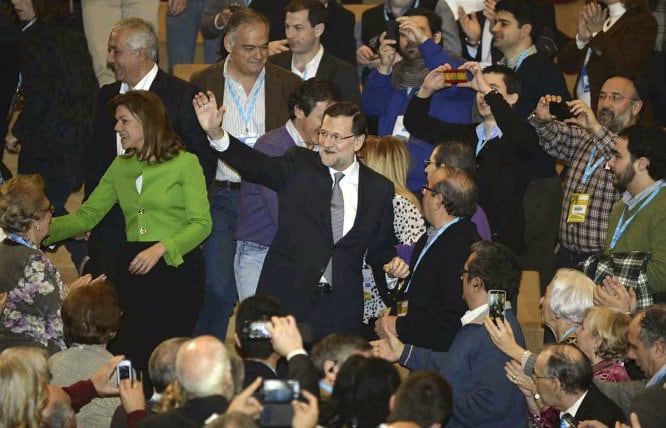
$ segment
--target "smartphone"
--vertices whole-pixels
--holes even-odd
[[[567,428],[574,428],[578,427],[579,422],[568,413],[566,413],[562,416],[561,421],[563,426]]]
[[[291,403],[292,400],[300,398],[301,394],[300,389],[300,383],[295,380],[265,379],[260,390],[261,403]]]
[[[120,384],[120,381],[124,379],[130,379],[130,381],[133,381],[133,375],[132,364],[130,360],[123,360],[119,363],[118,363],[116,372],[118,384]]]
[[[504,317],[506,298],[506,292],[503,290],[489,290],[488,295],[489,315],[491,319],[496,320],[494,319],[499,318],[504,322]]]
[[[385,39],[396,40],[400,39],[399,38],[399,24],[396,20],[392,20],[387,22]]]
[[[265,320],[261,320],[257,321],[247,321],[243,329],[244,336],[249,339],[259,340],[264,339],[270,339],[271,336],[268,330],[267,326],[271,324],[271,321]]]
[[[564,120],[569,118],[573,118],[574,116],[570,110],[570,107],[564,102],[549,102],[549,111],[550,115],[555,116],[556,120],[560,121],[564,121]]]
[[[468,81],[467,71],[463,69],[457,69],[453,70],[444,70],[444,76],[445,82],[449,84],[456,84],[463,83]]]

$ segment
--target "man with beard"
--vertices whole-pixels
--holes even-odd
[[[622,198],[612,209],[608,224],[608,230],[604,253],[625,253],[631,251],[637,251],[650,254],[650,259],[646,267],[648,291],[655,302],[662,300],[666,289],[666,191],[663,191],[666,173],[666,132],[658,127],[650,128],[634,125],[622,132],[612,151],[612,156],[608,163],[612,175],[613,185],[622,193]]]
[[[611,152],[618,139],[616,134],[637,122],[643,103],[633,82],[627,78],[616,76],[606,80],[599,95],[596,118],[589,106],[579,99],[564,103],[575,117],[559,121],[550,114],[549,104],[562,102],[561,96],[549,95],[542,96],[529,120],[539,136],[539,143],[548,154],[558,159],[568,167],[562,181],[564,192],[560,219],[558,267],[571,267],[593,254],[603,252],[610,211],[621,195],[613,186],[612,174],[604,165],[612,156]]]
[[[455,69],[464,62],[460,59],[455,59],[441,47],[441,18],[433,12],[424,8],[416,8],[410,10],[397,20],[399,24],[399,40],[386,39],[386,34],[381,34],[379,47],[380,65],[368,76],[361,98],[361,108],[366,115],[378,118],[378,135],[396,135],[408,139],[407,146],[416,166],[428,159],[433,148],[431,144],[410,137],[403,124],[404,115],[410,100],[422,84],[425,77],[430,71],[448,62]],[[434,94],[430,115],[452,123],[466,124],[470,122],[473,109],[474,91],[468,88],[452,87]],[[407,179],[407,187],[417,194],[426,180],[424,172],[418,168],[412,168]]]

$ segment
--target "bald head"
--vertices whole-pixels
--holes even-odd
[[[176,361],[176,378],[183,389],[194,398],[216,395],[227,395],[231,390],[232,385],[229,359],[224,344],[216,338],[211,336],[201,336],[185,343],[178,350]]]

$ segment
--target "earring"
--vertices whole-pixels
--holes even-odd
[[[38,230],[40,229],[40,225],[38,224],[34,224],[34,228],[37,230]]]

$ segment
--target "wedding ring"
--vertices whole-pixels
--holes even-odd
[[[512,376],[512,380],[514,380],[515,381],[517,377],[515,374],[513,375]]]

